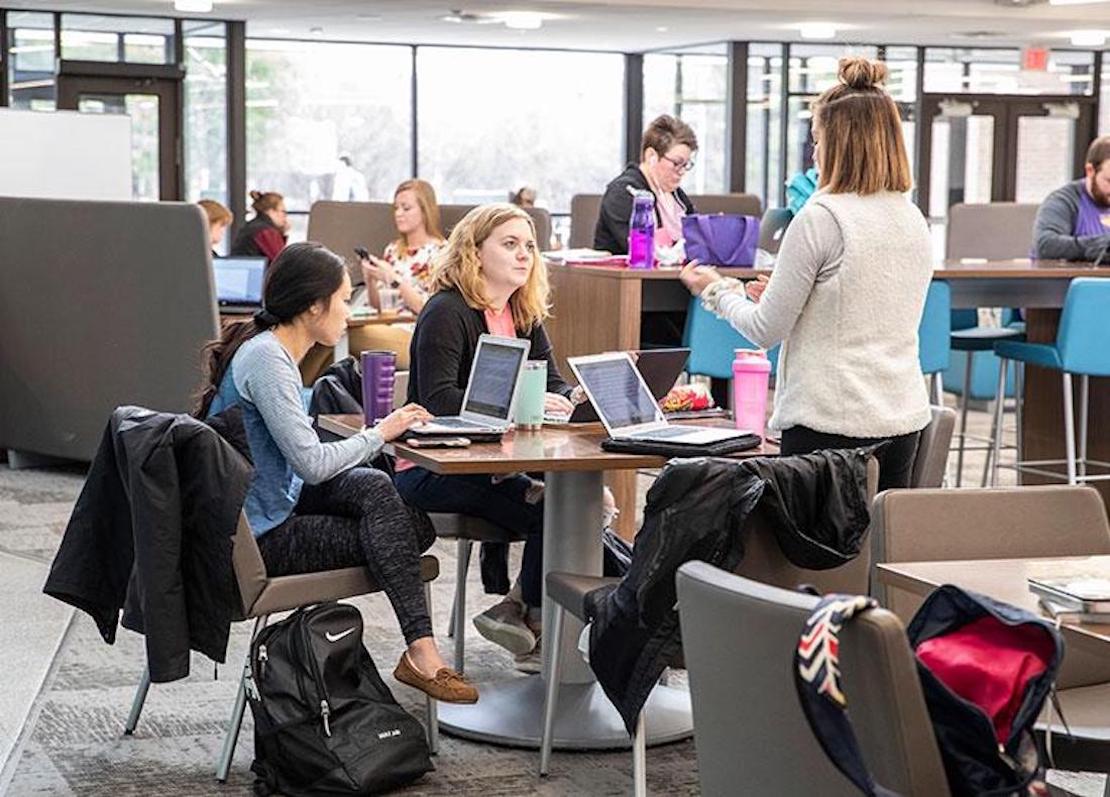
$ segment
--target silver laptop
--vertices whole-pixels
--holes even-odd
[[[252,313],[261,308],[262,304],[264,275],[267,259],[262,257],[226,257],[212,259],[217,299],[220,311],[226,313]]]
[[[486,334],[480,336],[469,376],[460,415],[454,416],[438,416],[427,423],[410,429],[410,433],[429,435],[460,434],[493,434],[507,431],[510,424],[521,375],[528,357],[530,342],[524,339],[500,337]]]
[[[571,368],[596,410],[609,435],[614,439],[644,440],[691,445],[705,445],[750,435],[749,430],[669,424],[627,351],[568,358]]]

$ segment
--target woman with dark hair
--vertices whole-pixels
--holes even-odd
[[[269,574],[277,576],[364,565],[388,595],[408,646],[394,673],[397,679],[445,702],[474,703],[478,691],[444,663],[435,644],[419,569],[419,555],[434,542],[435,533],[425,513],[409,508],[401,499],[387,474],[366,465],[387,443],[430,416],[422,407],[412,403],[390,414],[373,429],[366,429],[344,441],[321,443],[302,404],[298,362],[315,342],[332,347],[346,330],[351,283],[343,260],[320,244],[300,242],[285,249],[269,267],[264,288],[264,309],[249,320],[226,326],[221,338],[206,346],[206,379],[197,414],[205,419],[239,404],[255,470],[243,507]]]
[[[269,261],[273,261],[286,245],[287,237],[291,225],[285,208],[283,195],[276,192],[251,191],[252,207],[255,213],[254,217],[246,223],[236,236],[230,248],[230,255],[264,257]]]

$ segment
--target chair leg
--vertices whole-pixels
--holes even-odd
[[[457,543],[457,552],[455,598],[452,607],[449,636],[454,637],[454,668],[460,674],[464,672],[465,633],[466,625],[466,588],[473,543],[469,540],[459,539]]]
[[[546,685],[543,722],[540,744],[540,754],[539,775],[544,778],[548,773],[553,740],[553,726],[558,697],[558,691],[560,674],[562,638],[565,610],[561,605],[556,604],[553,619],[553,627],[544,644],[551,645],[551,664]]]
[[[970,399],[970,389],[973,367],[974,352],[968,351],[966,355],[963,390],[960,400],[960,419],[959,442],[957,458],[956,488],[962,487],[962,478],[964,458],[966,443],[966,433],[967,421]]]
[[[1072,380],[1072,375],[1066,372],[1062,374],[1065,445],[1068,485],[1077,485],[1076,472],[1075,437]]]
[[[938,406],[944,406],[943,395],[943,388],[941,372],[937,372],[931,375],[931,381],[932,403]]]
[[[1089,375],[1083,374],[1080,378],[1080,395],[1079,399],[1080,405],[1078,438],[1078,477],[1087,477],[1087,460],[1088,452],[1087,445],[1089,410]]]
[[[245,658],[232,713],[222,749],[217,763],[216,778],[220,783],[226,783],[237,742],[246,705],[246,680],[250,671],[250,652],[249,647]],[[260,630],[265,627],[268,615],[264,615],[257,617],[250,638],[252,643]]]
[[[136,691],[133,702],[124,730],[124,735],[133,735],[145,703],[151,682],[149,666],[145,666],[141,679]]]
[[[1024,452],[1023,440],[1024,386],[1025,364],[1016,360],[1014,364],[1015,408],[1015,416],[1016,422],[1015,439],[1016,461],[1023,462]]]
[[[999,379],[996,391],[994,413],[991,435],[991,445],[992,459],[990,473],[990,483],[992,487],[997,486],[1001,443],[1001,432],[1003,424],[1003,417],[1005,397],[1005,391],[1008,360],[1000,357]]]
[[[642,710],[638,716],[635,730],[632,737],[633,747],[633,765],[634,797],[646,797],[647,793],[646,782],[646,739],[644,714]]]
[[[438,752],[438,702],[425,693],[427,718],[427,740],[430,754],[435,756]],[[432,597],[431,582],[425,582],[425,596],[428,613],[432,617]]]

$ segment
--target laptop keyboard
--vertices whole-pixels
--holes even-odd
[[[651,431],[632,435],[632,437],[640,437],[654,439],[670,439],[685,436],[691,433],[692,429],[681,427],[669,427]]]
[[[438,426],[453,428],[474,428],[481,425],[461,418],[444,417],[442,418],[435,418],[430,422]]]

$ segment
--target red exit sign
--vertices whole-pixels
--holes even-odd
[[[1047,71],[1049,58],[1049,49],[1042,47],[1025,47],[1021,53],[1021,69],[1028,71]]]

